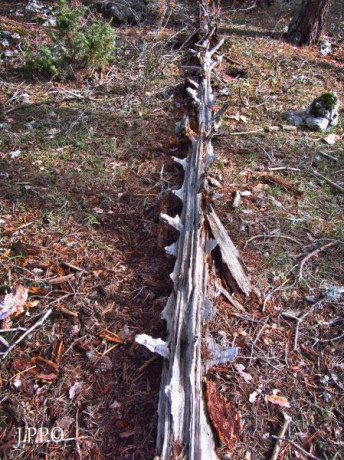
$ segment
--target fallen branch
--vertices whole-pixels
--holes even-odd
[[[61,261],[60,264],[66,267],[72,269],[70,270],[78,271],[84,273],[88,273],[88,271],[80,267],[64,261]]]
[[[38,327],[42,325],[47,318],[49,317],[52,312],[52,309],[49,309],[40,320],[39,320],[31,327],[21,336],[5,351],[7,352],[2,353],[2,357],[0,357],[0,359],[4,360],[11,351],[28,335],[34,330]]]
[[[303,192],[297,189],[288,183],[284,180],[280,178],[269,175],[263,172],[262,177],[269,183],[270,183],[278,185],[284,189],[290,192],[297,197],[301,197],[303,193]]]
[[[344,193],[344,188],[342,187],[338,184],[334,182],[330,179],[325,176],[314,170],[307,170],[309,173],[323,180],[329,184],[334,188],[342,193]]]
[[[333,161],[338,162],[338,158],[331,155],[324,151],[320,150],[319,149],[319,153],[325,157],[332,160]]]
[[[214,41],[216,28],[211,23],[209,0],[200,0],[200,32],[202,37],[196,51],[190,50],[199,61],[197,76],[189,82],[188,94],[192,100],[190,116],[196,115],[190,128],[189,117],[185,117],[182,127],[190,142],[189,154],[185,159],[174,158],[184,168],[184,181],[180,189],[171,191],[181,200],[183,206],[180,215],[171,216],[165,213],[160,214],[161,219],[176,229],[179,234],[177,241],[165,248],[167,253],[177,258],[171,276],[173,289],[162,314],[167,324],[167,340],[142,334],[136,336],[135,341],[164,357],[158,408],[157,451],[160,460],[187,458],[191,460],[217,460],[213,431],[209,423],[211,419],[207,413],[208,401],[204,386],[205,375],[212,366],[229,362],[235,359],[239,350],[235,347],[221,348],[212,335],[207,322],[217,314],[212,302],[215,294],[209,284],[214,260],[218,265],[218,273],[223,276],[224,286],[229,286],[239,300],[248,296],[252,288],[247,272],[238,252],[213,208],[208,191],[208,167],[215,159],[212,142],[216,127],[216,119],[222,114],[221,110],[214,115],[214,97],[211,85],[213,67],[219,62],[215,55],[224,41]],[[233,299],[232,303],[241,311],[242,306]]]
[[[310,174],[323,180],[329,184],[334,188],[342,193],[344,193],[344,188],[330,179],[316,171],[305,168],[296,168],[285,166],[282,166],[278,167],[268,168],[269,171],[285,170],[289,171],[304,172]],[[332,157],[333,161],[336,157]]]
[[[315,341],[315,345],[320,342],[323,343],[335,341],[342,339],[344,336],[344,332],[338,336],[332,337],[334,338],[324,339],[316,339]]]
[[[300,280],[303,279],[303,270],[304,266],[306,263],[308,261],[313,257],[324,251],[333,246],[338,244],[341,241],[337,240],[335,241],[330,241],[332,242],[326,244],[312,252],[303,258],[300,264],[299,273],[298,277]]]

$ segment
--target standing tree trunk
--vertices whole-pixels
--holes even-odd
[[[257,2],[257,6],[259,7],[263,7],[268,6],[268,7],[272,6],[275,2],[275,0],[258,0]]]
[[[294,44],[301,46],[311,45],[316,43],[320,37],[330,5],[331,0],[303,0],[301,8],[294,16],[289,26],[289,29],[287,35],[287,40]]]

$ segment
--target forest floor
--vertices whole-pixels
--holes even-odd
[[[118,48],[113,65],[100,75],[78,75],[74,81],[27,80],[16,70],[23,62],[19,42],[10,42],[11,57],[1,62],[0,101],[5,112],[0,123],[0,267],[0,295],[12,292],[25,297],[18,311],[2,323],[0,335],[11,346],[27,328],[37,326],[4,357],[0,371],[0,457],[6,459],[152,459],[155,453],[156,415],[162,360],[133,342],[137,332],[161,337],[166,327],[159,316],[172,287],[169,277],[174,262],[162,250],[174,237],[159,220],[160,211],[176,214],[180,207],[165,190],[179,187],[183,177],[171,156],[185,156],[189,145],[175,130],[189,103],[183,91],[185,76],[193,71],[187,67],[187,41],[195,30],[170,23],[161,31],[150,25],[115,28]],[[324,134],[287,126],[282,114],[288,109],[305,109],[317,95],[334,90],[344,102],[344,41],[335,36],[336,49],[328,56],[321,55],[317,46],[297,49],[282,39],[292,13],[287,4],[233,14],[228,8],[221,13],[219,35],[226,38],[223,63],[215,70],[214,87],[218,106],[230,104],[213,144],[218,158],[211,168],[212,183],[221,195],[215,206],[246,264],[261,301],[236,309],[220,296],[215,301],[218,313],[212,325],[221,340],[240,347],[239,358],[232,364],[211,369],[207,378],[214,383],[227,423],[216,426],[220,459],[270,459],[283,423],[289,421],[279,459],[307,458],[344,459],[343,422],[344,361],[343,356],[343,262],[344,112],[337,127]],[[0,28],[36,43],[46,40],[46,29],[37,23],[34,12],[16,13],[21,7],[25,12],[26,1],[3,1],[0,6]],[[37,437],[16,449],[19,428],[48,427],[48,437],[54,428],[61,427],[66,441],[52,442]],[[49,309],[52,313],[39,323]],[[234,197],[240,204],[233,208]],[[0,343],[2,354],[7,347]]]

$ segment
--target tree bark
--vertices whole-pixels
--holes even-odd
[[[328,12],[331,0],[303,0],[300,10],[296,12],[290,24],[288,33],[287,34],[287,40],[296,45],[301,46],[305,46],[315,44],[319,39],[325,23],[326,16]]]
[[[257,6],[259,7],[263,7],[268,6],[268,7],[272,6],[275,2],[275,0],[258,0],[257,2]]]

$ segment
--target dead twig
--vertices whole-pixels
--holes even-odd
[[[322,150],[318,150],[320,151],[317,153],[319,153],[325,157],[332,160],[333,161],[338,162],[338,158],[329,154],[326,152]]]
[[[60,264],[75,271],[83,272],[84,273],[88,273],[87,270],[81,268],[77,266],[67,262],[63,261],[61,261]]]
[[[342,187],[338,184],[334,182],[330,179],[325,176],[314,170],[309,170],[308,172],[313,175],[323,180],[329,184],[334,188],[335,188],[342,193],[344,193],[344,188]]]
[[[276,443],[270,460],[277,460],[280,452],[285,433],[291,421],[292,420],[290,416],[283,411],[282,412],[282,413],[284,417],[284,422],[277,437]]]
[[[324,251],[340,242],[341,241],[337,240],[335,241],[331,241],[331,242],[324,245],[312,252],[303,258],[300,264],[299,273],[298,277],[300,280],[303,279],[303,270],[305,263],[313,257]]]
[[[230,135],[244,135],[255,134],[260,132],[264,132],[264,129],[258,129],[256,130],[249,131],[243,132],[233,132],[227,133]]]
[[[76,449],[77,455],[79,459],[82,459],[82,457],[79,440],[80,440],[79,433],[79,409],[77,409],[76,416],[76,421],[75,419],[76,427],[76,433],[75,437]]]
[[[322,306],[325,299],[326,298],[322,298],[312,306],[309,310],[299,317],[295,317],[291,316],[289,316],[297,321],[296,330],[295,328],[294,346],[294,350],[296,351],[298,347],[298,343],[299,329],[301,322],[309,315]]]
[[[279,166],[281,167],[269,168],[268,167],[269,171],[281,170],[285,170],[303,172],[310,174],[318,178],[323,180],[342,193],[344,193],[344,188],[342,187],[338,184],[325,176],[324,176],[318,172],[317,171],[304,168],[295,168],[284,166]],[[334,160],[335,156],[331,158]],[[230,133],[233,134],[237,134],[235,133]]]
[[[295,188],[295,187],[288,183],[284,180],[278,177],[273,176],[265,173],[263,173],[262,177],[269,183],[271,183],[275,185],[277,185],[290,192],[297,197],[301,197],[303,193],[303,192]]]
[[[262,326],[259,331],[256,337],[252,343],[251,348],[251,358],[253,358],[253,350],[261,335],[266,327],[268,322],[270,318],[269,314],[265,319]],[[251,365],[251,361],[250,359],[250,363]]]
[[[11,351],[28,335],[35,329],[43,324],[44,322],[52,312],[52,309],[49,309],[40,320],[39,320],[23,334],[5,351],[0,359],[4,360]]]
[[[138,372],[139,374],[143,372],[148,366],[158,358],[158,355],[154,355],[141,366],[138,368]]]
[[[54,278],[44,280],[47,284],[52,285],[54,285],[64,283],[64,282],[73,280],[75,277],[75,275],[74,274],[70,274],[68,275],[62,276]]]
[[[238,310],[242,312],[247,312],[247,311],[243,305],[232,296],[228,293],[229,292],[220,285],[218,283],[216,286],[218,291],[230,302],[232,306],[233,306]]]
[[[344,332],[338,336],[332,337],[334,338],[324,339],[316,339],[315,344],[315,345],[320,342],[323,343],[330,342],[342,339],[344,336]]]
[[[272,435],[271,437],[274,439],[287,442],[293,446],[295,448],[301,452],[306,456],[314,460],[321,460],[321,459],[308,452],[300,446],[294,442],[285,438],[277,436]]]
[[[301,246],[302,246],[302,243],[299,241],[291,237],[284,235],[271,235],[261,234],[252,237],[246,241],[246,242],[243,249],[246,249],[247,245],[252,241],[259,238],[280,238],[288,240],[293,242]]]

